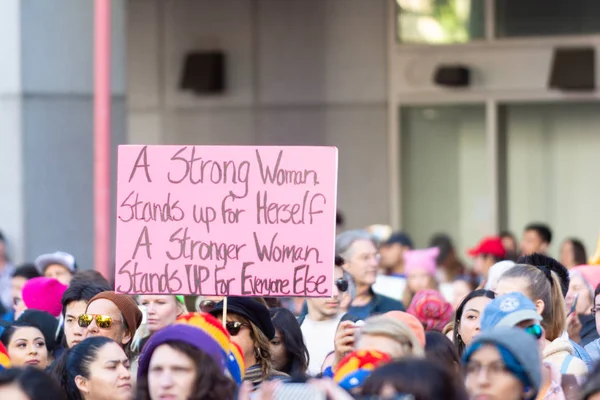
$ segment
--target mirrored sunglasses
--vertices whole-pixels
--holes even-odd
[[[87,328],[91,324],[94,319],[97,326],[102,329],[109,329],[112,325],[113,321],[116,322],[121,321],[106,315],[92,314],[83,314],[78,317],[78,325],[83,328]]]
[[[529,334],[535,337],[539,340],[542,337],[543,333],[542,327],[538,324],[534,324],[525,328],[525,331]]]

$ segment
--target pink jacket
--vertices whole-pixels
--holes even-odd
[[[538,396],[536,400],[566,400],[566,397],[564,393],[561,385],[562,381],[562,376],[559,369],[553,364],[548,362],[544,362],[543,366],[550,375],[550,385],[543,398]]]

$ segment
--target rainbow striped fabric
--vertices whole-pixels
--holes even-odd
[[[373,370],[379,366],[392,360],[388,354],[373,350],[357,350],[343,357],[334,372],[334,381],[341,387],[347,390],[351,390],[362,385]]]
[[[7,350],[4,345],[0,342],[0,370],[7,369],[11,367],[11,363]]]
[[[238,345],[231,341],[229,334],[220,321],[208,313],[195,312],[183,315],[176,320],[175,323],[186,324],[200,329],[213,338],[220,346],[227,361],[227,370],[235,382],[239,384],[243,381],[245,370],[245,364],[242,352]]]

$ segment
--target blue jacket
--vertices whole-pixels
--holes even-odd
[[[350,306],[347,314],[351,315],[357,320],[363,320],[372,315],[384,314],[389,311],[405,311],[405,308],[402,302],[377,293],[370,289],[370,292],[373,297],[369,303],[363,306]],[[308,312],[306,301],[305,301],[299,318],[303,318]]]
[[[405,311],[404,305],[399,301],[383,295],[376,293],[370,288],[370,293],[373,297],[369,303],[363,306],[350,306],[348,313],[360,319],[365,319],[370,316],[373,315],[383,314],[389,311]]]
[[[587,365],[589,370],[592,371],[596,362],[594,360],[587,350],[587,346],[585,349],[581,346],[575,342],[569,339],[573,347],[575,352],[574,356],[580,359]]]
[[[596,362],[600,360],[600,339],[597,339],[585,346],[585,349],[589,355],[590,355],[594,362]]]

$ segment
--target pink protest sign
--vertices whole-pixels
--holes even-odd
[[[135,294],[174,294],[312,297],[326,297],[332,294],[333,278],[337,174],[337,148],[331,147],[172,146],[129,146],[119,146],[118,156],[117,229],[115,287],[117,292]]]

